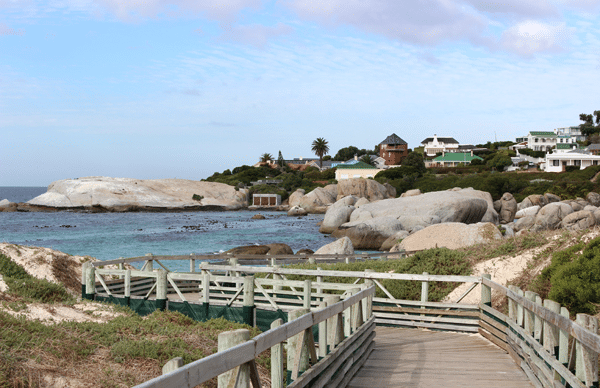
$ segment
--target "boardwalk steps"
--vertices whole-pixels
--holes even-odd
[[[523,371],[535,387],[598,387],[598,356],[600,349],[597,318],[578,313],[576,322],[569,319],[569,312],[552,300],[543,301],[535,294],[495,283],[488,276],[449,276],[362,272],[284,269],[278,266],[279,257],[270,257],[269,266],[241,266],[237,258],[231,258],[228,265],[211,263],[184,256],[190,263],[190,273],[169,271],[168,262],[183,257],[148,257],[117,260],[110,262],[85,263],[82,281],[82,292],[85,298],[110,301],[131,306],[142,314],[158,309],[174,309],[197,319],[207,319],[219,314],[232,319],[261,327],[264,333],[231,351],[221,352],[187,365],[141,386],[146,387],[194,386],[223,372],[252,362],[260,352],[272,347],[272,356],[281,358],[288,354],[287,386],[299,387],[308,386],[364,386],[360,381],[379,386],[386,386],[370,380],[376,377],[383,383],[386,373],[373,374],[378,363],[400,379],[397,386],[408,384],[420,375],[419,387],[429,370],[441,382],[459,381],[455,376],[459,372],[485,385],[500,386],[491,383],[499,375],[516,376],[513,371],[503,369],[509,359]],[[472,344],[464,337],[445,339],[437,345],[434,339],[442,335],[457,336],[443,331],[477,333],[492,343],[504,351],[503,360],[488,365],[488,377],[474,373],[484,357],[469,351],[482,346]],[[429,302],[428,286],[431,281],[471,283],[469,290],[453,303]],[[383,279],[421,281],[421,297],[419,301],[395,299],[382,283]],[[378,340],[373,342],[375,324],[380,336],[386,326],[429,329],[434,331],[405,330],[398,348]],[[481,285],[481,303],[474,305],[460,303],[462,297]],[[508,299],[507,315],[491,306],[492,293]],[[450,350],[442,347],[452,343],[456,349],[469,350],[461,361],[453,361]],[[395,364],[379,361],[385,351],[395,352]],[[271,378],[272,387],[284,386],[282,374]],[[322,281],[341,277],[354,279],[353,283],[339,283]],[[311,355],[308,370],[302,371],[299,359]],[[295,343],[296,348],[278,352],[276,348],[283,343]],[[442,362],[445,355],[450,355],[443,367],[428,366],[425,361]],[[125,264],[144,262],[142,270],[126,269]],[[307,276],[308,280],[292,281],[287,278],[290,274]],[[299,318],[283,323],[299,309],[306,309]],[[361,369],[355,380],[350,380],[364,362],[370,367]],[[118,264],[120,269],[102,269],[105,264]],[[528,383],[515,376],[514,386]],[[339,302],[331,301],[332,293],[342,298]],[[358,258],[343,256],[337,260],[350,261]],[[164,385],[166,380],[177,381],[177,385]],[[278,318],[280,326],[269,329]],[[425,346],[434,346],[423,354]],[[374,297],[375,289],[383,296]],[[273,359],[272,365],[282,360]],[[254,386],[261,384],[254,379]]]

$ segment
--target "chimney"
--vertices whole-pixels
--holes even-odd
[[[356,160],[358,160],[358,156],[356,153],[354,156],[354,160],[358,161]]]
[[[472,158],[473,156],[473,149],[471,149],[470,154]]]
[[[445,150],[443,150],[442,153],[442,157],[445,157]]]

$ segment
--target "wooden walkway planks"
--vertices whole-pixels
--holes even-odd
[[[348,388],[401,387],[481,387],[479,386],[516,388],[523,387],[533,387],[523,370],[514,363],[508,354],[478,335],[383,327],[376,327],[375,349],[364,365],[356,374],[349,384]]]

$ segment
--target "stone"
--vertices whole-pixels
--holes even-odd
[[[349,237],[343,237],[318,249],[314,254],[354,254],[354,250],[353,245]]]
[[[359,221],[364,221],[373,218],[372,214],[368,211],[361,207],[352,212],[350,216],[350,222]]]
[[[510,224],[501,224],[500,227],[502,229],[501,232],[503,235],[504,238],[513,237],[515,234],[513,227],[515,225],[512,223],[508,223]],[[503,230],[504,232],[503,234],[502,232]]]
[[[332,204],[328,210],[332,208],[339,207],[350,206],[354,206],[359,199],[359,198],[353,195],[351,195],[338,199],[333,205]]]
[[[402,224],[396,218],[390,217],[380,217],[376,219],[371,219],[364,221],[349,222],[342,225],[332,233],[332,236],[338,238],[346,236],[350,238],[355,249],[360,249],[379,250],[384,241],[395,234],[402,229]]]
[[[113,211],[117,212],[146,210],[161,211],[208,209],[236,210],[247,206],[247,195],[242,191],[236,191],[234,187],[221,183],[174,179],[141,180],[127,178],[87,177],[55,181],[49,185],[47,192],[27,202],[28,205],[66,210]],[[202,200],[193,200],[194,195],[200,196]]]
[[[315,253],[314,252],[314,251],[310,249],[306,248],[305,248],[298,250],[296,253],[296,255],[307,254],[307,255]]]
[[[458,188],[458,190],[454,189],[454,191],[460,193],[478,198],[484,199],[488,204],[488,208],[486,212],[482,218],[479,222],[491,222],[498,225],[499,220],[499,216],[497,212],[494,208],[493,201],[492,197],[490,193],[485,191],[474,190],[474,189],[470,187],[463,189]]]
[[[336,206],[338,202],[342,201],[342,199],[328,209],[326,213],[321,226],[319,230],[322,233],[331,233],[335,230],[341,225],[348,222],[350,218],[351,213],[355,210],[354,206],[343,205],[341,206]],[[349,196],[344,198],[350,198]]]
[[[297,206],[293,206],[295,207],[290,208],[287,213],[288,216],[304,216],[308,214],[308,213],[304,208]]]
[[[433,248],[438,248],[445,247],[451,249],[456,249],[483,243],[488,243],[492,241],[502,239],[502,235],[499,229],[492,223],[479,223],[467,225],[462,223],[451,222],[440,224],[432,225],[411,235],[406,238],[398,245],[398,249],[403,249],[408,252],[413,252]]]
[[[307,194],[300,198],[298,206],[301,207],[307,211],[307,213],[316,214],[321,214],[325,213],[328,207],[336,201],[336,197],[328,190],[322,187],[318,187],[313,190]]]
[[[233,248],[225,252],[226,254],[237,255],[264,255],[269,252],[271,248],[266,245],[250,245],[246,246],[241,246]]]
[[[499,213],[501,210],[502,206],[502,202],[501,200],[497,200],[493,202],[494,210],[495,210]]]
[[[290,208],[292,208],[296,206],[299,206],[300,202],[300,200],[305,194],[305,190],[300,188],[299,188],[291,194],[288,198],[288,204]]]
[[[402,194],[401,195],[400,197],[408,197],[420,195],[423,193],[419,190],[421,189],[410,189],[412,190],[408,190]]]
[[[337,199],[340,199],[346,196],[351,195],[361,198],[367,198],[370,202],[395,197],[395,191],[393,196],[390,195],[389,188],[372,179],[357,178],[355,179],[345,179],[338,182],[337,187]]]
[[[542,195],[534,194],[527,197],[521,202],[521,206],[519,210],[529,207],[534,206],[538,206],[543,207],[548,204],[548,200],[546,196]]]
[[[382,251],[390,251],[394,245],[398,244],[405,238],[409,236],[408,232],[404,230],[398,232],[384,241],[380,247],[381,252]]]
[[[512,195],[512,194],[507,192],[503,194],[502,198],[500,199],[501,203],[501,210],[499,216],[499,221],[502,225],[513,221],[515,217],[517,210],[517,202]]]
[[[368,199],[364,198],[359,198],[354,205],[356,209],[357,208],[358,208],[371,202]]]
[[[9,207],[14,203],[6,199],[4,199],[0,201],[0,207],[4,208],[5,207]]]
[[[323,189],[329,193],[332,197],[337,198],[338,192],[337,184],[329,184],[331,185],[326,185]]]
[[[256,219],[260,220],[265,219],[267,218],[265,216],[260,214],[256,214],[251,217],[251,219]]]
[[[594,212],[599,209],[598,208],[598,207],[592,205],[589,205],[585,206],[583,210]]]
[[[584,209],[584,206],[580,206],[582,205],[577,202],[572,200],[564,200],[560,202],[569,205],[573,210],[574,211],[579,211]]]
[[[538,212],[541,206],[537,205],[533,206],[522,209],[516,212],[515,217],[515,219],[519,219],[528,216],[535,216]]]
[[[18,204],[10,201],[7,199],[3,199],[0,203],[0,212],[14,212],[18,211]]]
[[[266,253],[269,255],[293,255],[294,253],[292,249],[287,244],[281,243],[273,243],[269,244],[265,245],[270,248],[268,252]]]
[[[535,223],[535,215],[527,215],[518,219],[514,222],[513,230],[517,232],[523,230],[531,228]]]
[[[572,213],[565,216],[562,220],[560,224],[561,227],[572,231],[584,230],[593,227],[596,223],[596,219],[593,212],[584,210],[576,211]]]
[[[587,202],[588,202],[592,205],[598,207],[600,207],[600,194],[599,194],[595,192],[589,192],[587,196],[586,197]]]
[[[440,223],[442,221],[438,216],[432,215],[428,216],[400,216],[398,219],[402,225],[402,229],[409,232],[409,233],[413,233],[418,230],[422,229],[431,225]]]
[[[542,207],[535,217],[535,222],[531,230],[535,232],[542,230],[558,229],[563,218],[569,214],[573,213],[573,210],[571,206],[562,202],[554,202]]]
[[[390,184],[386,182],[385,184],[384,182],[384,186],[387,190],[387,197],[390,198],[395,198],[397,195],[397,191],[395,187]]]
[[[547,203],[560,202],[561,200],[562,199],[558,196],[554,194],[550,193],[545,193],[544,196],[545,198]]]

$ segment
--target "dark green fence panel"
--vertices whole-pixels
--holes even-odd
[[[148,315],[157,310],[155,300],[135,299],[130,299],[129,307],[138,314],[142,316]]]
[[[188,302],[168,302],[168,309],[171,311],[175,311],[187,316],[197,321],[204,321],[208,320],[206,311],[206,307],[202,304],[203,305],[195,304],[191,304]]]
[[[281,318],[285,324],[288,320],[287,313],[281,310],[274,311],[262,310],[256,309],[256,326],[263,332],[269,330],[271,323],[277,319]]]

